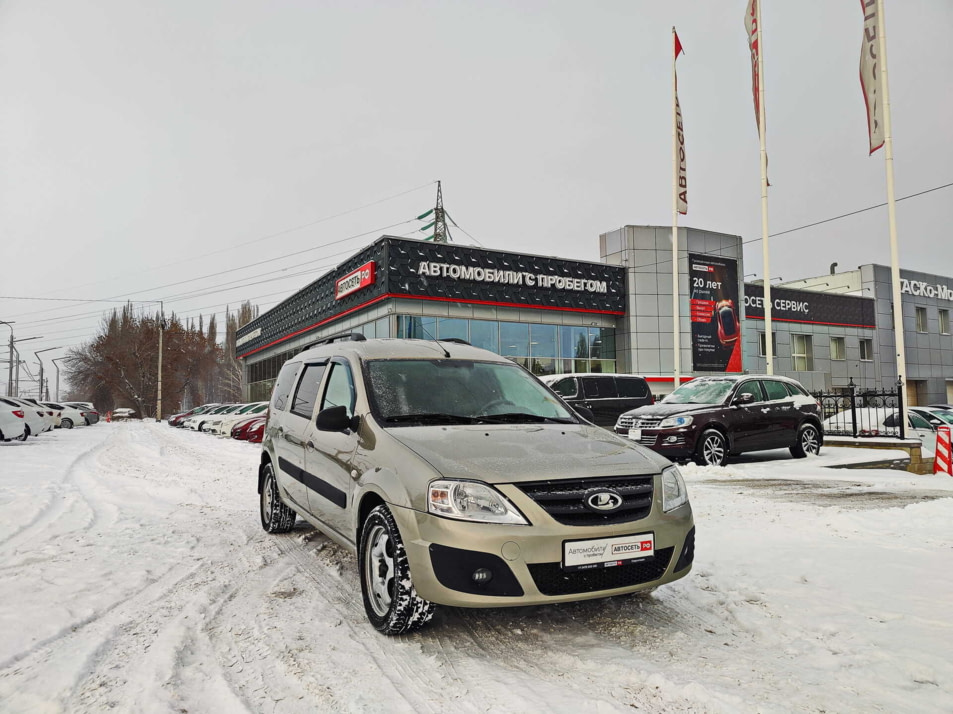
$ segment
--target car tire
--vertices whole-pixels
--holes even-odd
[[[61,421],[60,427],[64,429],[73,429],[73,424],[72,419],[66,418]]]
[[[201,422],[198,426],[197,431],[201,433],[204,432],[204,428],[205,422]]]
[[[695,463],[701,466],[723,466],[727,463],[728,455],[728,444],[724,435],[716,429],[708,429],[702,433],[697,444],[695,455]]]
[[[812,424],[803,424],[798,432],[797,439],[794,445],[789,448],[793,458],[805,458],[808,454],[815,455],[819,455],[821,443],[820,433],[817,427]]]
[[[21,441],[26,441],[28,436],[29,437],[32,433],[28,423],[27,425],[26,423],[23,435],[20,438]]]
[[[386,505],[381,504],[374,508],[365,519],[362,529],[358,557],[362,594],[368,619],[379,632],[388,635],[398,635],[418,629],[430,621],[436,609],[434,604],[418,596],[412,584],[408,559],[396,522]]]
[[[294,527],[296,516],[295,511],[284,504],[281,500],[272,464],[270,462],[263,465],[263,477],[260,498],[260,514],[262,527],[267,533],[287,533]]]

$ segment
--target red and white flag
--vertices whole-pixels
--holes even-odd
[[[884,130],[880,92],[880,66],[878,60],[879,45],[878,28],[878,7],[877,0],[860,0],[864,16],[864,29],[860,61],[860,78],[867,114],[870,155],[884,145]]]
[[[677,210],[679,214],[687,215],[687,183],[685,146],[682,116],[677,91],[677,75],[675,71],[675,61],[683,51],[682,45],[673,27],[674,46],[673,71],[675,90],[674,100],[675,104],[674,119],[675,123],[676,151],[675,160],[677,171]]]
[[[761,96],[758,67],[760,48],[760,30],[758,23],[757,0],[749,0],[745,17],[745,24],[751,56],[752,76],[752,89],[756,123],[760,132],[760,110]]]

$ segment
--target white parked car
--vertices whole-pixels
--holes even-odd
[[[56,410],[60,416],[59,428],[71,429],[75,426],[84,426],[88,424],[86,416],[86,412],[70,405],[63,405],[51,402],[43,402],[42,404]]]
[[[48,426],[47,431],[51,430],[59,426],[59,416],[57,412],[36,399],[27,397],[20,397],[19,399],[24,402],[28,403],[40,410],[41,415]]]
[[[201,414],[191,416],[183,422],[183,426],[188,429],[198,431],[204,431],[206,422],[236,405],[222,405]]]
[[[0,441],[9,441],[15,439],[22,441],[26,440],[26,423],[24,409],[10,401],[0,398]]]
[[[26,436],[31,435],[36,436],[53,427],[49,426],[52,422],[49,417],[45,416],[46,411],[29,402],[13,397],[5,397],[0,399],[8,403],[12,403],[19,409],[24,410],[24,417],[26,424]]]
[[[232,404],[215,414],[213,414],[205,421],[200,430],[209,433],[213,433],[221,423],[223,419],[233,415],[248,406],[247,404]]]
[[[862,408],[856,410],[858,435],[869,437],[877,436],[899,438],[900,432],[899,412],[891,408]],[[936,441],[936,432],[934,426],[915,408],[908,408],[905,435],[907,439],[920,439],[924,448],[934,453]],[[851,410],[846,410],[834,415],[824,421],[825,432],[834,436],[839,432],[851,432],[853,422]]]
[[[269,402],[259,402],[243,405],[242,408],[229,414],[223,414],[217,424],[216,421],[217,417],[210,421],[205,430],[220,436],[230,436],[232,427],[237,423],[251,416],[263,414],[268,407]]]

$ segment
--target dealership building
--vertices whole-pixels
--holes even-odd
[[[672,232],[671,227],[627,226],[599,236],[600,263],[384,236],[244,326],[237,332],[237,353],[243,363],[245,399],[266,400],[283,361],[324,337],[341,332],[359,332],[368,337],[459,338],[507,357],[539,375],[568,372],[625,372],[645,376],[659,395],[673,388]],[[795,377],[811,390],[838,391],[852,383],[862,388],[891,386],[896,380],[888,268],[870,265],[857,270],[772,286],[775,373]],[[683,379],[704,374],[760,373],[765,370],[763,286],[745,282],[741,236],[679,227],[680,362]],[[910,403],[947,402],[953,380],[953,358],[948,307],[953,300],[953,279],[904,272],[904,306]]]

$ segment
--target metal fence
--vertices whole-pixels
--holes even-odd
[[[899,417],[900,408],[903,402],[903,385],[900,381],[891,389],[874,390],[870,389],[858,390],[851,379],[847,392],[835,393],[812,392],[822,409],[825,435],[864,437],[898,437],[902,439],[906,437],[906,426]]]

